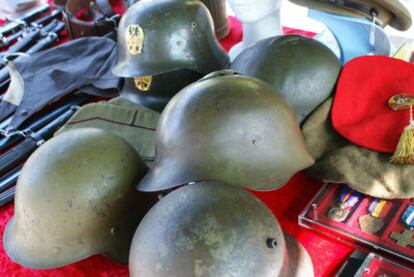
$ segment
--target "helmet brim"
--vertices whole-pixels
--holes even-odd
[[[81,260],[95,254],[98,254],[98,251],[90,251],[90,249],[84,252],[76,250],[72,252],[71,249],[65,249],[58,247],[54,247],[50,250],[50,245],[46,244],[37,245],[33,247],[30,245],[34,238],[29,234],[22,234],[19,229],[13,216],[6,226],[3,238],[3,245],[8,257],[18,264],[29,268],[38,269],[47,269],[61,267]]]
[[[285,233],[285,238],[287,251],[289,259],[289,265],[288,276],[297,277],[303,277],[314,276],[314,272],[312,263],[311,259],[309,255],[303,246],[293,237]]]

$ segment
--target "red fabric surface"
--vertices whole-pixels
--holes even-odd
[[[355,144],[375,151],[393,153],[395,150],[403,130],[409,123],[409,111],[392,111],[388,106],[388,102],[389,98],[397,94],[406,93],[414,94],[414,65],[401,60],[382,56],[367,56],[357,58],[351,61],[344,67],[339,80],[332,110],[332,122],[336,130],[342,135]]]
[[[333,276],[352,251],[354,249],[299,226],[298,223],[298,215],[321,187],[322,184],[313,180],[299,172],[287,185],[275,191],[269,192],[254,192],[273,212],[279,221],[284,230],[298,239],[301,244],[306,248],[311,257],[315,271],[315,276]],[[65,267],[49,270],[34,270],[26,268],[16,264],[7,257],[2,244],[0,245],[0,276],[87,276],[128,276],[128,267],[125,265],[121,265],[101,255],[97,255]],[[233,45],[241,40],[242,36],[241,27],[240,23],[234,18],[230,18],[231,30],[231,35],[221,42],[227,50]],[[13,213],[13,203],[0,208],[0,236],[2,237],[6,225]],[[315,34],[304,32],[300,32],[288,28],[284,30],[289,33],[298,33],[311,36]]]

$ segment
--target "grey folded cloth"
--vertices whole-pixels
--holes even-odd
[[[381,153],[360,147],[353,144],[339,134],[333,127],[331,121],[331,110],[333,99],[332,97],[326,101],[316,110],[311,115],[304,124],[302,128],[302,132],[304,139],[309,151],[316,160],[315,164],[306,170],[307,173],[324,182],[335,183],[345,183],[353,189],[362,193],[378,198],[389,199],[410,198],[414,197],[414,165],[395,165],[390,163],[391,154]]]

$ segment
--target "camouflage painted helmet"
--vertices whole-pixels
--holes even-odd
[[[96,254],[104,254],[122,263],[126,263],[132,238],[139,222],[155,201],[149,196],[136,192],[134,185],[149,169],[131,146],[118,136],[98,129],[84,128],[64,132],[48,141],[33,153],[24,165],[16,187],[15,214],[8,224],[3,237],[4,247],[8,256],[17,263],[30,268],[52,268],[66,265]]]
[[[161,277],[168,276],[172,277],[191,276],[230,276],[245,277],[258,276],[262,277],[289,276],[301,276],[306,277],[313,276],[313,267],[307,252],[298,242],[291,238],[285,240],[283,232],[278,222],[266,206],[257,198],[241,188],[220,183],[207,182],[194,184],[183,187],[168,194],[149,211],[140,224],[134,236],[130,251],[129,262],[130,276],[135,277]]]
[[[282,95],[295,112],[299,122],[301,122],[318,106],[331,95],[336,84],[341,68],[339,60],[331,50],[321,43],[313,39],[297,35],[288,35],[284,36],[277,36],[262,40],[250,47],[244,50],[235,60],[232,64],[231,68],[244,74],[258,78],[266,82]]]
[[[121,92],[121,97],[125,98],[134,103],[156,111],[161,112],[173,96],[186,86],[200,79],[203,75],[193,71],[185,69],[178,70],[175,70],[167,73],[151,76],[146,76],[124,79],[124,85]]]
[[[156,132],[156,148],[157,154],[154,166],[139,184],[138,189],[142,191],[154,191],[167,189],[194,181],[219,181],[239,184],[254,190],[268,190],[277,188],[285,184],[294,173],[313,164],[314,160],[307,152],[294,113],[284,100],[264,82],[254,78],[235,74],[231,71],[220,71],[212,73],[194,84],[188,86],[174,96],[161,115]]]
[[[229,62],[229,58],[215,37],[212,19],[208,9],[200,1],[194,0],[148,0],[138,2],[131,6],[122,17],[118,30],[118,45],[119,59],[117,65],[112,69],[115,75],[126,78],[132,78],[138,76],[156,75],[178,69],[189,69],[204,75],[215,70],[225,68]]]

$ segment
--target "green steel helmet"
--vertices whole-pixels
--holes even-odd
[[[186,86],[200,79],[203,75],[191,70],[184,69],[181,69],[157,75],[142,76],[131,78],[126,78],[124,81],[124,85],[121,92],[121,97],[125,98],[134,103],[156,111],[161,112],[173,96]]]
[[[230,276],[245,277],[258,276],[262,277],[289,276],[301,276],[306,277],[313,276],[313,268],[309,256],[304,248],[292,238],[286,239],[279,223],[267,207],[255,196],[239,187],[216,182],[203,182],[182,187],[168,194],[157,203],[148,213],[141,222],[134,236],[130,251],[129,262],[130,276],[135,277],[147,277],[218,276]]]
[[[255,78],[234,74],[229,70],[222,72],[215,72],[180,91],[167,105],[159,120],[156,133],[156,147],[157,155],[153,167],[137,186],[140,191],[158,191],[195,181],[218,181],[238,184],[254,190],[271,190],[284,185],[294,173],[312,165],[314,161],[306,149],[294,113],[283,99],[265,83]]]
[[[137,226],[154,201],[151,196],[141,194],[135,190],[135,183],[142,178],[148,169],[133,148],[121,138],[108,132],[92,128],[83,128],[64,132],[48,141],[35,151],[26,162],[18,179],[16,188],[15,213],[6,228],[3,238],[4,247],[8,256],[17,263],[30,268],[52,268],[67,265],[95,254],[104,254],[122,263],[126,263],[132,238]]]
[[[270,84],[275,90],[279,92],[282,96],[295,111],[297,118],[300,123],[318,106],[332,94],[337,81],[341,67],[338,59],[331,50],[321,43],[313,39],[297,35],[288,35],[284,36],[277,36],[262,40],[250,47],[244,50],[235,60],[230,67],[244,74],[258,78]]]
[[[142,0],[131,6],[122,17],[118,30],[118,45],[119,59],[117,64],[113,69],[113,73],[119,77],[130,78],[141,76],[155,75],[168,72],[177,69],[185,69],[192,70],[201,74],[206,74],[215,70],[225,68],[229,63],[229,57],[220,45],[214,33],[212,18],[206,6],[197,0]]]

